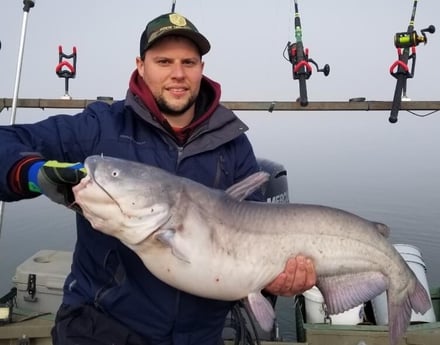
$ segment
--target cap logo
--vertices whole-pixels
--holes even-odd
[[[177,26],[181,26],[182,27],[187,25],[186,19],[182,16],[176,13],[173,13],[169,15],[169,19],[172,24]]]

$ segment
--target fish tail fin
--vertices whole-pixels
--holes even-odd
[[[414,287],[411,291],[405,291],[400,297],[396,295],[391,290],[388,290],[389,332],[390,345],[396,345],[399,339],[402,337],[410,323],[412,309],[417,312],[424,314],[431,306],[430,298],[427,292],[421,283],[416,279]]]

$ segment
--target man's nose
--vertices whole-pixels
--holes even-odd
[[[172,77],[177,78],[183,78],[185,74],[184,72],[184,68],[182,63],[175,63],[174,65],[173,63],[172,73]]]

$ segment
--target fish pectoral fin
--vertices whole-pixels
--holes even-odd
[[[249,176],[243,180],[235,184],[228,188],[225,192],[231,197],[239,201],[241,201],[248,197],[265,183],[268,181],[270,175],[266,172],[260,171]]]
[[[113,234],[112,235],[120,239],[121,241],[130,245],[136,245],[143,241],[169,220],[170,216],[170,209],[168,204],[162,203],[163,204],[158,203],[151,206],[146,209],[138,210],[130,210],[130,212],[125,212],[123,217],[118,225],[118,231]]]
[[[175,239],[176,239],[175,235],[176,231],[173,229],[160,229],[162,230],[158,230],[155,234],[155,238],[163,244],[171,249],[173,255],[180,260],[181,260],[187,263],[190,263],[189,257],[180,249],[177,247]]]
[[[337,314],[346,311],[372,299],[387,289],[389,285],[388,278],[380,272],[372,271],[367,272],[363,272],[340,275],[320,277],[318,279],[317,285],[323,296],[329,314]]]
[[[260,291],[256,292],[250,293],[247,297],[250,307],[257,321],[263,330],[268,332],[272,330],[275,317],[275,312],[270,302],[262,295]]]

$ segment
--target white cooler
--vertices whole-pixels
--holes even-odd
[[[67,275],[70,271],[72,259],[72,252],[67,251],[45,250],[41,250],[26,260],[17,267],[12,281],[17,290],[17,307],[22,309],[46,313],[44,312],[56,313],[62,301],[63,289],[64,282]]]

